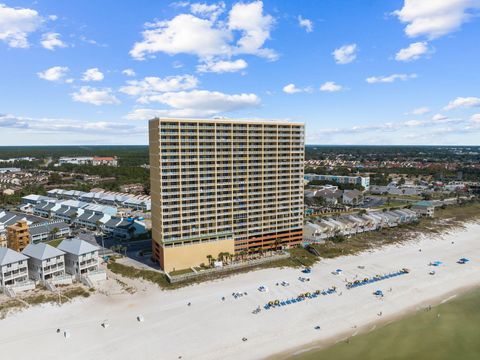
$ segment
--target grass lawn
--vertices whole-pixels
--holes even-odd
[[[59,239],[52,240],[46,243],[54,247],[58,247],[58,245],[65,239],[61,238]]]
[[[125,277],[134,279],[138,278],[146,280],[156,284],[162,288],[167,288],[173,286],[169,282],[165,274],[150,270],[140,269],[130,266],[119,263],[113,260],[107,264],[107,268],[114,273]]]
[[[0,303],[0,320],[5,318],[9,311],[22,308],[26,305],[21,302],[17,300],[13,299],[12,300],[8,300],[2,303]]]

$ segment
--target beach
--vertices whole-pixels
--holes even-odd
[[[46,305],[31,308],[12,314],[0,322],[0,350],[9,359],[135,359],[247,359],[274,358],[283,359],[310,349],[328,345],[385,324],[407,314],[452,298],[480,284],[480,224],[469,223],[462,229],[456,229],[442,235],[419,236],[415,241],[390,246],[357,255],[322,260],[313,266],[311,274],[304,274],[298,269],[265,269],[174,290],[161,290],[154,285],[143,282],[135,294],[106,295],[97,293],[89,298],[77,300],[62,306]],[[326,289],[336,286],[335,293],[267,310],[262,307],[269,301],[289,299],[303,293]],[[345,280],[350,281],[396,272],[404,268],[410,269],[409,273],[347,290]],[[470,261],[462,265],[456,262],[466,256]],[[382,290],[384,297],[373,296],[375,290]],[[235,299],[231,293],[248,293]],[[263,309],[257,315],[251,312],[259,306]],[[257,291],[261,284],[267,288],[266,292]],[[106,329],[100,325],[105,319],[109,325]],[[63,337],[63,330],[68,330],[70,338]],[[435,261],[443,262],[438,266],[428,266]],[[310,281],[299,281],[298,277],[307,277]],[[331,274],[336,269],[342,270],[338,275]],[[288,286],[279,285],[282,281],[289,282]],[[145,321],[136,320],[140,314]]]

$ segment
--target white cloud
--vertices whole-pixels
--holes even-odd
[[[102,81],[104,78],[104,76],[102,72],[97,68],[89,68],[91,69],[87,69],[83,74],[82,80],[85,81]]]
[[[208,61],[205,63],[197,66],[197,71],[202,72],[212,72],[217,73],[234,72],[239,71],[245,69],[248,65],[246,61],[242,59],[238,59],[233,61],[226,61],[222,60],[214,62],[215,61]]]
[[[125,69],[122,71],[122,75],[123,74],[127,76],[132,77],[136,75],[135,71],[132,69]]]
[[[480,112],[479,114],[475,114],[471,116],[470,120],[473,122],[478,123],[480,124]]]
[[[328,81],[321,85],[320,90],[326,92],[337,92],[343,90],[343,88],[342,86],[331,81]]]
[[[180,75],[176,76],[170,76],[165,78],[153,77],[146,77],[142,80],[133,80],[127,81],[127,86],[121,87],[119,91],[128,95],[135,96],[139,96],[138,101],[143,103],[150,102],[149,98],[157,95],[161,93],[193,89],[197,87],[199,82],[197,78],[191,75]]]
[[[59,81],[63,79],[66,75],[69,70],[69,67],[55,66],[53,67],[48,69],[42,72],[38,72],[37,74],[39,78],[49,81]]]
[[[480,106],[480,98],[474,97],[457,97],[455,100],[451,101],[448,105],[444,107],[444,110],[450,110],[458,108],[464,108],[475,107]]]
[[[151,118],[155,116],[170,116],[193,117],[213,116],[217,114],[256,107],[260,105],[260,99],[257,95],[244,93],[231,95],[215,91],[201,90],[194,90],[192,91],[169,92],[150,97],[149,102],[157,102],[169,106],[171,109],[152,110],[154,109],[137,109],[127,115],[127,119],[140,119]]]
[[[252,54],[267,58],[274,61],[278,56],[272,49],[262,48],[265,42],[270,36],[270,32],[274,23],[273,17],[269,15],[263,15],[263,1],[255,1],[250,3],[236,3],[229,12],[228,26],[230,30],[235,30],[240,31],[242,35],[233,48],[233,52],[237,54]]]
[[[418,76],[415,74],[391,74],[393,75],[385,76],[377,76],[369,77],[365,80],[369,83],[391,83],[397,80],[406,81],[406,80],[415,78]]]
[[[41,45],[46,49],[51,50],[55,50],[56,46],[58,48],[63,48],[67,47],[67,43],[66,45],[60,38],[61,35],[58,33],[46,33],[42,35]]]
[[[289,84],[284,86],[282,90],[286,93],[291,94],[301,92],[301,89],[298,88],[292,83]]]
[[[476,0],[404,0],[403,8],[394,12],[401,22],[409,24],[405,28],[405,32],[409,37],[426,36],[431,39],[437,38],[459,29],[464,22],[468,21],[480,6],[480,1]]]
[[[221,21],[215,17],[205,18],[198,17],[191,14],[180,14],[170,20],[160,21],[153,23],[145,24],[146,29],[142,33],[142,41],[136,42],[130,52],[131,57],[142,61],[146,56],[161,52],[173,55],[182,53],[195,55],[204,60],[211,60],[215,58],[227,58],[236,54],[252,54],[274,60],[278,56],[273,50],[262,47],[269,37],[274,21],[273,17],[263,14],[263,4],[260,0],[249,3],[236,3],[229,12],[228,19]],[[199,14],[201,9],[208,8],[196,6],[192,10]],[[241,36],[235,36],[239,32]]]
[[[448,117],[442,114],[438,114],[440,113],[433,115],[432,118],[433,121],[443,121],[448,119]]]
[[[406,121],[404,124],[409,127],[414,127],[421,126],[425,124],[425,122],[418,120],[408,120],[410,121]]]
[[[427,107],[421,107],[413,110],[412,113],[414,115],[422,115],[426,114],[430,112],[430,109]]]
[[[8,7],[4,4],[0,4],[0,39],[8,44],[8,46],[16,48],[25,48],[29,47],[28,39],[28,35],[39,28],[43,20],[36,10],[25,8],[18,8]]]
[[[142,34],[143,40],[134,44],[130,54],[134,59],[143,60],[146,55],[158,52],[164,52],[170,55],[182,53],[190,54],[205,58],[222,55],[227,55],[231,52],[228,43],[231,35],[223,29],[215,28],[213,23],[209,20],[196,17],[190,14],[181,14],[168,21],[162,21],[152,24],[148,24],[147,29]]]
[[[110,88],[99,89],[88,86],[82,86],[78,91],[71,94],[73,100],[77,102],[89,103],[97,106],[105,104],[119,104],[120,102],[115,96]]]
[[[42,134],[51,133],[97,133],[100,131],[110,134],[118,134],[145,133],[146,129],[132,124],[118,123],[118,121],[106,122],[108,121],[86,121],[70,119],[56,118],[37,118],[17,116],[14,115],[0,114],[0,128],[19,128],[26,129],[30,132]]]
[[[422,55],[427,54],[430,50],[427,42],[416,42],[411,44],[406,48],[399,50],[394,58],[398,61],[402,61],[406,62],[415,60],[419,59]]]
[[[225,4],[223,1],[218,3],[209,5],[204,3],[194,3],[190,4],[190,10],[192,13],[201,17],[207,17],[214,21],[218,18],[218,16],[224,12],[225,10]]]
[[[298,18],[299,26],[305,29],[306,32],[309,33],[313,31],[313,23],[311,20],[302,18],[302,16],[298,16]]]
[[[348,44],[336,49],[332,53],[337,64],[346,64],[351,62],[354,61],[357,55],[357,45],[355,44]]]

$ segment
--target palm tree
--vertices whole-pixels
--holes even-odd
[[[55,238],[57,233],[59,232],[59,228],[58,227],[54,227],[50,232],[51,238],[53,239]]]
[[[130,240],[135,238],[135,234],[136,230],[135,226],[130,226],[127,231],[128,231],[129,236]]]
[[[228,264],[229,258],[230,260],[231,254],[229,252],[224,252],[224,259]]]
[[[208,255],[206,256],[207,258],[210,266],[211,266],[213,257],[211,256],[213,255]]]

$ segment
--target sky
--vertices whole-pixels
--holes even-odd
[[[256,119],[283,119],[306,123],[306,144],[365,145],[480,145],[480,0],[364,0],[222,1],[218,2],[129,0],[10,1],[0,0],[0,145],[148,144],[147,123],[152,117],[218,117]]]

